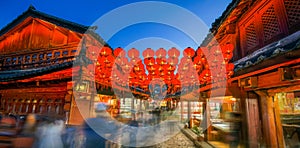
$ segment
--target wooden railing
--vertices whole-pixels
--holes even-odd
[[[78,54],[77,49],[77,47],[63,47],[59,48],[51,49],[36,51],[31,52],[16,54],[15,52],[14,54],[0,55],[0,71],[13,70],[29,69],[33,68],[44,67],[52,65],[59,64],[75,60],[75,56]]]

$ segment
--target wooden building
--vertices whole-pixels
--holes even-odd
[[[226,81],[225,85],[216,85],[211,80],[200,86],[201,113],[205,113],[201,122],[207,129],[204,139],[213,144],[228,144],[232,146],[259,147],[275,147],[294,146],[300,142],[296,137],[300,137],[297,132],[300,127],[300,102],[299,97],[300,85],[300,25],[300,0],[233,0],[220,17],[212,25],[211,32],[203,42],[201,46],[213,52],[216,46],[226,47],[228,45],[234,45],[233,58],[226,59],[234,64],[234,75]],[[0,31],[0,80],[1,110],[7,112],[53,114],[68,118],[68,124],[81,124],[83,115],[89,116],[94,98],[88,96],[96,93],[91,91],[85,86],[106,92],[103,86],[107,89],[110,85],[111,66],[119,53],[113,52],[109,47],[99,54],[105,57],[100,64],[106,63],[104,68],[110,69],[110,74],[102,70],[96,72],[95,80],[91,80],[87,77],[83,77],[82,73],[93,73],[93,68],[87,68],[89,64],[75,65],[81,62],[88,63],[93,60],[93,52],[85,52],[89,50],[96,50],[106,44],[95,32],[87,27],[58,18],[38,11],[31,7],[29,9]],[[82,98],[74,102],[73,88],[80,90]],[[192,54],[185,59],[194,59],[197,55],[193,49],[188,49]],[[85,112],[80,113],[78,106],[83,103],[87,108]],[[137,50],[129,59],[133,60],[140,55]],[[116,74],[116,78],[123,84],[121,79],[123,73]],[[141,79],[135,78],[136,86],[140,85]],[[84,85],[72,87],[78,81]],[[143,80],[146,89],[150,86]],[[191,93],[186,96],[188,102],[191,95]],[[217,124],[226,121],[226,125]],[[139,66],[136,71],[141,71]],[[187,102],[187,107],[192,106]],[[72,79],[75,73],[76,79]],[[195,75],[193,81],[197,80]],[[117,91],[122,90],[121,86]],[[91,57],[86,60],[86,56]]]
[[[300,141],[296,138],[300,136],[298,132],[300,127],[299,116],[299,99],[300,83],[299,79],[300,73],[300,25],[300,0],[233,0],[229,5],[220,18],[216,19],[215,23],[212,24],[211,33],[204,41],[201,46],[210,47],[217,43],[221,45],[229,43],[235,46],[233,59],[232,60],[235,66],[233,78],[228,80],[226,96],[231,96],[239,100],[240,107],[238,111],[241,113],[239,117],[243,122],[240,123],[239,144],[249,147],[270,147],[299,146]],[[213,137],[222,131],[209,126],[208,135],[208,141],[218,141]],[[201,90],[208,92],[216,88],[208,87]],[[212,95],[210,99],[215,98]]]
[[[67,119],[67,124],[81,124],[82,120],[80,113],[72,95],[74,82],[71,76],[78,75],[81,65],[74,65],[75,59],[80,59],[79,54],[82,48],[81,43],[83,36],[86,42],[84,46],[89,46],[93,45],[102,46],[106,43],[100,37],[86,26],[81,25],[53,16],[44,13],[37,10],[31,6],[27,10],[6,26],[0,32],[0,95],[1,99],[0,106],[2,112],[7,113],[25,114],[34,113]]]

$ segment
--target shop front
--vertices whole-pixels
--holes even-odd
[[[276,93],[274,99],[278,100],[279,111],[281,123],[281,126],[283,130],[283,134],[286,147],[295,147],[299,146],[300,140],[300,91],[293,91],[291,92],[284,92]]]
[[[242,119],[241,121],[242,112],[240,109],[240,99],[235,98],[231,96],[225,96],[223,97],[218,97],[210,98],[207,102],[207,113],[208,117],[207,119],[209,120],[207,128],[207,137],[208,142],[214,146],[218,147],[222,147],[237,146],[240,144],[240,140],[242,135],[241,130],[241,125]]]

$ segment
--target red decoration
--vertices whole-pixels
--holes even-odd
[[[172,47],[169,51],[168,49],[168,56],[172,58],[176,58],[179,57],[180,53],[181,52],[177,49],[173,47],[173,49]]]
[[[174,58],[170,57],[167,59],[167,61],[169,64],[174,66],[178,64],[178,58]]]
[[[226,71],[233,71],[234,69],[234,64],[232,63],[230,63],[226,65]]]
[[[155,64],[155,59],[152,57],[144,59],[144,63],[148,66],[151,66]]]
[[[126,59],[126,52],[121,48],[116,48],[113,52],[112,56],[112,50],[108,47],[103,47],[101,50],[95,66],[98,81],[108,86],[112,84],[109,83],[112,82],[121,86],[130,86],[138,87],[146,91],[149,89],[148,86],[153,79],[158,79],[163,80],[168,87],[168,93],[175,93],[181,90],[181,85],[184,87],[194,88],[200,81],[200,84],[215,83],[226,80],[226,76],[228,78],[233,75],[234,65],[229,62],[232,57],[233,46],[231,44],[227,44],[221,47],[215,46],[209,48],[203,47],[199,47],[196,52],[193,48],[187,47],[183,52],[184,57],[179,60],[180,52],[177,48],[172,48],[167,51],[160,47],[156,52],[150,48],[147,48],[142,54],[144,58],[143,60],[140,59],[140,55],[138,50],[134,48],[130,49],[127,54],[130,59]],[[91,52],[99,50],[95,47],[91,47]],[[226,73],[221,73],[217,71],[226,71]],[[112,65],[116,63],[116,67]],[[165,57],[168,53],[168,58]],[[177,71],[176,75],[173,73]]]
[[[113,53],[112,52],[112,51],[109,47],[106,46],[102,47],[102,48],[100,52],[100,55],[103,56],[107,56]]]
[[[129,50],[128,53],[128,57],[132,59],[140,57],[139,56],[139,51],[137,49],[133,48]]]
[[[163,65],[167,63],[167,61],[165,57],[160,57],[162,58],[156,58],[156,63],[160,65]]]
[[[195,54],[195,52],[193,48],[189,47],[185,49],[183,53],[184,56],[187,57],[192,58]]]
[[[165,49],[161,48],[159,48],[156,52],[156,54],[157,58],[161,58],[166,56],[167,53]]]
[[[117,56],[121,57],[125,57],[126,56],[126,52],[121,48],[119,47],[114,50],[114,54],[117,58]]]
[[[154,57],[154,53],[155,54],[153,50],[151,48],[147,48],[143,53],[143,57],[146,59],[147,58]]]

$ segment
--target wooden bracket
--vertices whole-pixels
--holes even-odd
[[[300,78],[300,68],[283,67],[282,67],[277,69],[279,70],[278,71],[280,75],[280,80],[283,81],[290,80],[288,81],[299,80]]]
[[[258,80],[256,76],[251,76],[253,77],[248,77],[241,79],[239,79],[239,84],[238,82],[239,86],[240,87],[249,88],[253,88],[257,87],[258,83]]]

